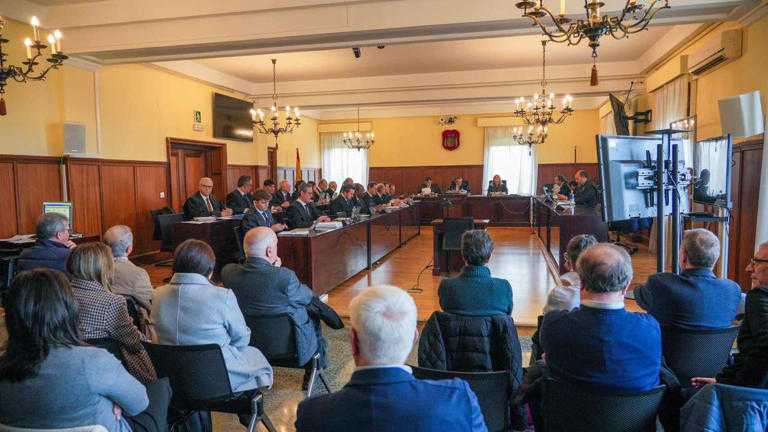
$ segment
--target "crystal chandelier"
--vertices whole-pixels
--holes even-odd
[[[540,125],[537,127],[530,125],[524,133],[524,126],[518,126],[513,129],[513,134],[512,139],[520,145],[526,145],[530,148],[535,145],[543,144],[547,137],[548,130],[547,126]]]
[[[298,107],[294,107],[293,111],[289,105],[285,105],[285,116],[283,125],[280,123],[277,99],[276,74],[276,59],[271,59],[273,67],[273,86],[272,105],[270,109],[269,119],[265,121],[265,112],[259,108],[250,110],[252,120],[254,127],[259,133],[267,135],[273,135],[275,138],[275,144],[277,145],[278,136],[282,133],[291,133],[299,127],[301,123],[300,118],[301,114]]]
[[[31,20],[33,31],[33,37],[24,39],[24,44],[26,48],[26,61],[20,63],[25,66],[18,66],[10,64],[6,65],[7,54],[3,52],[3,45],[10,41],[2,37],[2,32],[6,22],[0,15],[0,116],[5,116],[7,112],[4,97],[6,84],[12,79],[17,82],[25,83],[29,80],[38,81],[43,81],[50,70],[59,68],[68,57],[61,52],[61,42],[62,34],[58,29],[48,35],[47,41],[51,49],[50,57],[44,60],[49,64],[39,71],[35,70],[43,59],[43,50],[49,47],[40,41],[39,20],[34,15]]]
[[[546,68],[546,40],[541,41],[543,51],[541,93],[535,93],[530,101],[526,101],[526,99],[521,97],[516,101],[513,115],[522,119],[527,125],[538,126],[545,129],[551,124],[560,124],[564,122],[567,117],[571,115],[574,111],[572,107],[572,100],[571,96],[567,95],[563,98],[560,109],[555,106],[555,93],[547,93]]]
[[[592,51],[593,63],[591,85],[598,85],[596,62],[597,50],[600,45],[600,37],[609,35],[616,39],[625,38],[629,35],[645,30],[653,18],[662,10],[670,8],[668,0],[654,0],[647,6],[642,4],[642,0],[627,0],[619,16],[612,16],[601,13],[601,8],[606,4],[600,0],[584,0],[585,19],[578,19],[574,21],[566,16],[565,0],[560,0],[560,13],[556,16],[544,4],[543,0],[523,0],[516,3],[516,7],[523,10],[523,16],[532,20],[551,41],[571,45],[577,45],[584,39],[589,40],[588,44]]]
[[[363,149],[368,150],[374,143],[374,132],[362,133],[360,131],[360,110],[358,105],[357,110],[357,131],[349,131],[344,133],[342,139],[344,144],[349,148],[359,150]]]

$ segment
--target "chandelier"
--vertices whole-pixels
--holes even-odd
[[[23,67],[10,64],[6,65],[7,54],[3,52],[3,45],[10,41],[2,37],[2,32],[6,22],[0,15],[0,116],[5,116],[7,112],[4,97],[6,84],[12,79],[17,82],[25,83],[29,80],[38,81],[44,80],[49,71],[53,69],[58,69],[68,57],[61,52],[61,42],[62,34],[58,29],[48,35],[47,40],[51,49],[50,57],[44,60],[48,63],[41,71],[36,71],[36,67],[43,61],[43,50],[49,47],[40,41],[39,20],[34,15],[30,21],[33,28],[33,37],[24,39],[24,44],[26,48],[26,60],[21,63]]]
[[[542,70],[541,93],[535,93],[530,101],[526,101],[526,99],[521,97],[516,101],[513,115],[522,119],[527,125],[536,126],[546,129],[551,124],[560,124],[564,122],[567,117],[571,115],[574,111],[572,107],[572,96],[566,95],[563,99],[559,111],[555,105],[555,97],[554,93],[547,93],[546,68],[546,40],[541,41],[543,51]]]
[[[574,21],[566,16],[565,0],[560,0],[560,13],[556,16],[544,4],[543,0],[522,0],[515,5],[523,11],[523,16],[531,19],[552,42],[565,43],[572,45],[578,45],[582,40],[587,39],[592,50],[593,63],[591,85],[595,87],[598,83],[596,63],[597,51],[602,36],[610,35],[616,39],[625,38],[629,35],[645,30],[656,14],[662,10],[670,8],[668,0],[653,0],[648,6],[641,4],[641,0],[627,0],[619,16],[612,16],[601,13],[601,8],[606,4],[600,0],[584,0],[585,19],[578,19]]]
[[[349,131],[344,133],[342,139],[344,144],[349,148],[359,150],[363,149],[368,150],[374,143],[374,132],[363,133],[360,132],[360,110],[358,105],[357,110],[357,131]]]
[[[286,105],[285,110],[284,124],[281,125],[279,115],[277,99],[276,74],[276,65],[277,59],[271,59],[273,67],[273,86],[272,105],[270,108],[269,120],[265,120],[265,112],[259,108],[250,110],[253,124],[258,133],[274,136],[276,147],[278,138],[281,133],[291,133],[299,127],[301,123],[300,117],[301,115],[299,108],[294,106],[293,111],[290,106]]]
[[[543,144],[547,137],[548,130],[547,126],[540,125],[537,127],[530,125],[524,133],[524,126],[518,126],[514,128],[512,138],[518,145],[526,145],[530,148],[535,145]]]

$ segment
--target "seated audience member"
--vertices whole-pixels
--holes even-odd
[[[291,201],[295,201],[299,197],[300,191],[307,183],[302,180],[299,180],[295,182],[293,194],[292,192],[291,197]],[[310,189],[310,197],[312,197],[312,189]]]
[[[362,184],[356,183],[354,185],[354,196],[352,200],[353,207],[359,207],[360,213],[365,214],[371,214],[371,209],[369,206],[369,202],[365,199],[367,193],[365,188]]]
[[[269,207],[270,194],[264,190],[258,190],[254,193],[253,198],[255,205],[255,209],[246,215],[241,222],[241,228],[243,235],[253,228],[258,227],[268,227],[277,232],[283,231],[286,227],[284,224],[275,222]]]
[[[424,189],[430,189],[430,193],[437,194],[441,193],[441,189],[440,189],[439,185],[435,184],[432,179],[431,177],[427,176],[424,180],[420,187],[420,192],[424,191]]]
[[[67,269],[70,275],[73,292],[79,306],[78,325],[82,338],[87,341],[108,338],[118,342],[128,371],[142,383],[147,384],[157,379],[153,365],[141,342],[145,337],[134,324],[128,310],[125,298],[110,291],[110,281],[114,272],[114,260],[110,249],[102,243],[93,242],[79,245],[71,253],[67,262]]]
[[[353,185],[346,185],[346,184],[341,187],[340,195],[331,202],[329,210],[329,216],[333,218],[337,217],[341,212],[344,217],[350,217],[354,206],[353,200],[355,192]]]
[[[57,213],[44,213],[37,221],[35,245],[23,250],[18,259],[18,267],[19,271],[41,268],[49,268],[61,271],[65,271],[67,259],[71,249],[77,246],[70,239],[70,225],[67,217]]]
[[[133,235],[130,228],[124,225],[117,225],[108,229],[104,236],[105,243],[111,248],[114,259],[114,272],[111,282],[110,291],[116,294],[133,298],[143,308],[151,311],[151,301],[153,293],[153,288],[147,271],[131,262],[128,258],[133,249]]]
[[[469,182],[465,180],[461,177],[456,177],[452,182],[449,187],[448,192],[459,193],[469,193],[470,191]]]
[[[466,382],[458,379],[440,381],[418,380],[411,375],[411,369],[404,365],[417,337],[415,302],[405,291],[396,286],[369,287],[353,299],[350,305],[351,332],[350,341],[356,369],[348,383],[340,391],[303,400],[298,407],[295,427],[299,432],[385,431],[405,430],[417,432],[428,431],[487,431],[486,426],[475,395]]]
[[[661,340],[659,323],[649,314],[627,312],[624,307],[624,295],[632,279],[633,273],[630,257],[624,249],[607,243],[600,243],[585,250],[577,261],[577,271],[582,282],[580,307],[571,311],[553,311],[545,314],[541,328],[541,341],[545,356],[546,367],[553,376],[568,382],[598,390],[636,392],[648,391],[659,384],[661,364]]]
[[[286,180],[280,181],[280,189],[272,195],[272,199],[270,203],[272,207],[281,207],[286,210],[291,204],[291,200],[290,183]]]
[[[311,187],[305,184],[301,188],[297,198],[286,211],[286,219],[287,223],[290,228],[306,228],[311,226],[315,221],[320,222],[330,221],[329,217],[320,215],[316,208],[311,203]]]
[[[232,210],[227,208],[218,201],[211,193],[214,186],[212,179],[204,177],[199,180],[199,191],[187,199],[183,206],[183,210],[185,219],[190,220],[197,217],[228,216],[232,215]]]
[[[229,193],[226,197],[226,206],[232,210],[233,214],[241,214],[252,211],[254,210],[253,199],[251,193],[253,189],[253,182],[251,176],[244,175],[239,177],[236,189]]]
[[[650,276],[647,282],[634,290],[636,301],[641,307],[658,320],[660,324],[693,329],[713,329],[730,327],[738,311],[741,300],[741,290],[738,284],[730,280],[718,278],[712,270],[720,255],[720,244],[718,238],[707,229],[694,229],[685,231],[680,252],[680,263],[683,270],[679,275],[674,273],[658,273]]]
[[[158,288],[153,299],[152,319],[155,323],[159,343],[166,345],[187,345],[216,344],[220,345],[229,376],[232,392],[239,392],[272,385],[273,371],[267,360],[257,348],[249,346],[251,333],[238,306],[237,300],[232,290],[215,286],[209,281],[215,266],[215,256],[210,246],[200,240],[188,239],[178,246],[174,253],[174,273],[169,284]]]
[[[555,287],[548,293],[547,300],[543,313],[545,314],[551,311],[560,310],[569,311],[578,307],[580,303],[580,299],[581,281],[578,274],[575,270],[578,257],[588,248],[597,244],[597,241],[594,236],[587,234],[582,234],[573,237],[567,244],[565,256],[566,266],[570,271],[560,276],[562,285]]]
[[[244,239],[245,264],[227,264],[222,271],[222,283],[233,291],[242,314],[248,316],[273,315],[286,313],[290,315],[296,329],[297,341],[300,352],[298,356],[300,364],[305,364],[319,350],[321,354],[321,363],[325,368],[325,343],[318,320],[311,318],[306,310],[314,298],[310,288],[300,282],[293,270],[282,267],[280,258],[277,254],[278,239],[274,232],[264,227],[249,230]]]
[[[489,183],[487,194],[497,193],[508,194],[507,186],[505,181],[502,181],[500,175],[494,175],[493,179]]]
[[[162,432],[166,430],[168,408],[171,392],[167,379],[158,380],[145,387],[125,370],[119,361],[106,350],[86,345],[80,337],[78,330],[78,306],[69,283],[63,273],[48,269],[39,269],[20,273],[13,281],[3,301],[8,338],[4,353],[0,357],[0,423],[6,426],[31,429],[55,429],[99,425],[111,432],[129,431]]]
[[[572,191],[570,186],[566,179],[564,175],[558,175],[554,177],[554,185],[553,190],[559,200],[569,200]]]
[[[461,240],[461,253],[465,264],[460,275],[454,278],[443,279],[440,283],[438,292],[441,309],[445,312],[466,315],[482,315],[511,314],[513,305],[513,296],[511,286],[507,280],[491,277],[490,270],[486,266],[493,252],[493,242],[486,230],[470,230],[463,234]]]
[[[334,199],[336,196],[337,187],[337,183],[335,181],[331,181],[328,185],[328,189],[326,191],[327,198],[330,200]]]
[[[755,255],[746,269],[751,275],[751,289],[747,293],[744,319],[739,330],[737,341],[738,352],[734,357],[734,361],[723,369],[715,378],[703,377],[691,379],[694,386],[702,386],[706,384],[720,383],[738,386],[768,388],[768,241],[760,245]]]

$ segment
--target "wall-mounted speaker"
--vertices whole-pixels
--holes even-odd
[[[764,133],[764,121],[761,104],[761,98],[760,91],[753,92],[744,94],[719,100],[719,107],[723,134],[730,134],[736,138],[753,136]]]
[[[86,127],[84,124],[74,123],[66,123],[65,121],[63,130],[64,138],[64,154],[84,154],[86,150]]]

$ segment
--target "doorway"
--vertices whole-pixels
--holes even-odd
[[[277,176],[277,147],[267,147],[268,161],[268,171],[267,178],[268,178],[274,181],[278,181]]]
[[[167,137],[168,174],[171,206],[176,212],[180,212],[186,199],[198,191],[198,182],[201,177],[210,177],[214,183],[213,195],[222,203],[225,198],[227,191],[227,168],[226,145],[221,143],[208,142]]]

